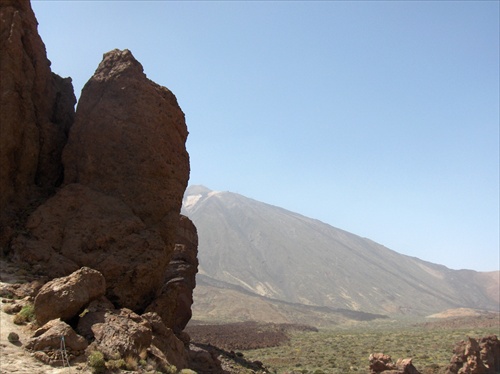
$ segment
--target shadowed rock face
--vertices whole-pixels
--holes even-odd
[[[17,237],[12,243],[16,258],[37,267],[41,273],[54,277],[65,276],[83,266],[88,266],[101,272],[106,279],[107,289],[106,296],[118,307],[126,307],[140,313],[160,294],[167,268],[176,243],[182,197],[189,177],[189,159],[185,146],[187,131],[183,114],[171,92],[149,80],[143,72],[140,63],[135,60],[130,51],[114,50],[105,54],[96,72],[83,89],[76,116],[63,156],[65,171],[64,185],[57,194],[39,207],[28,219],[26,227],[30,234]]]
[[[152,312],[156,312],[171,329],[176,333],[182,332],[192,316],[191,307],[193,303],[193,291],[196,285],[196,274],[198,270],[198,262],[197,255],[198,239],[196,227],[188,217],[181,215],[179,222],[176,245],[165,275],[164,284],[159,295],[148,307],[145,311]]]
[[[0,2],[0,98],[0,135],[0,246],[6,246],[17,226],[13,218],[18,212],[26,209],[30,201],[43,199],[54,192],[56,187],[61,184],[63,176],[61,154],[67,139],[67,135],[74,118],[74,106],[76,102],[70,78],[64,79],[51,72],[44,45],[37,31],[37,22],[29,2],[24,0],[5,0]]]
[[[94,75],[83,88],[69,142],[64,151],[65,183],[79,183],[110,196],[118,197],[148,226],[157,229],[168,246],[173,246],[183,196],[189,176],[189,158],[184,144],[188,134],[183,113],[177,103],[175,96],[166,88],[158,85],[147,78],[141,65],[128,50],[114,50],[105,54]]]

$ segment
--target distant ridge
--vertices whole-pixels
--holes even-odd
[[[458,307],[492,310],[498,310],[498,273],[480,273],[470,270],[452,270],[443,266],[400,254],[370,240],[333,227],[322,222],[230,192],[213,191],[203,186],[189,186],[185,193],[182,212],[192,219],[199,232],[199,285],[229,289],[233,292],[246,292],[289,303],[384,315],[395,315],[406,314],[423,316]],[[208,279],[212,279],[212,284],[206,285]],[[195,314],[197,303],[195,290]],[[224,282],[214,286],[215,281]]]

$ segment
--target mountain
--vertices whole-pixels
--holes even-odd
[[[208,291],[219,292],[225,290],[226,294],[244,291],[267,301],[280,301],[296,305],[322,307],[332,310],[346,310],[387,315],[407,314],[423,316],[447,309],[463,307],[493,310],[499,310],[498,273],[480,273],[470,270],[454,270],[415,258],[400,254],[373,241],[331,226],[320,221],[230,192],[212,191],[202,186],[190,186],[186,191],[183,201],[182,213],[188,216],[196,225],[199,237],[199,289],[195,291],[194,315],[198,305],[202,305],[210,295]],[[236,291],[230,286],[237,286],[240,291]]]

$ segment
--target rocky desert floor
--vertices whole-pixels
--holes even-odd
[[[70,367],[54,367],[44,364],[33,357],[31,353],[25,350],[23,346],[33,332],[33,328],[28,325],[17,325],[13,322],[14,316],[4,312],[4,306],[8,305],[11,300],[0,296],[0,373],[39,374],[81,373],[86,374],[92,372],[87,368],[85,363],[74,364]],[[0,288],[6,284],[21,283],[31,280],[28,275],[25,275],[5,260],[0,258]],[[8,340],[8,336],[12,332],[16,333],[19,337],[19,341],[13,343]]]

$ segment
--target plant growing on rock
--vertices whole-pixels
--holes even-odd
[[[18,325],[25,324],[31,322],[33,322],[35,319],[34,307],[33,304],[27,304],[16,314],[13,320],[14,323]]]
[[[99,351],[94,351],[89,354],[88,359],[88,365],[91,367],[92,373],[96,374],[100,374],[105,373],[106,369],[106,364],[105,362],[103,353]]]

